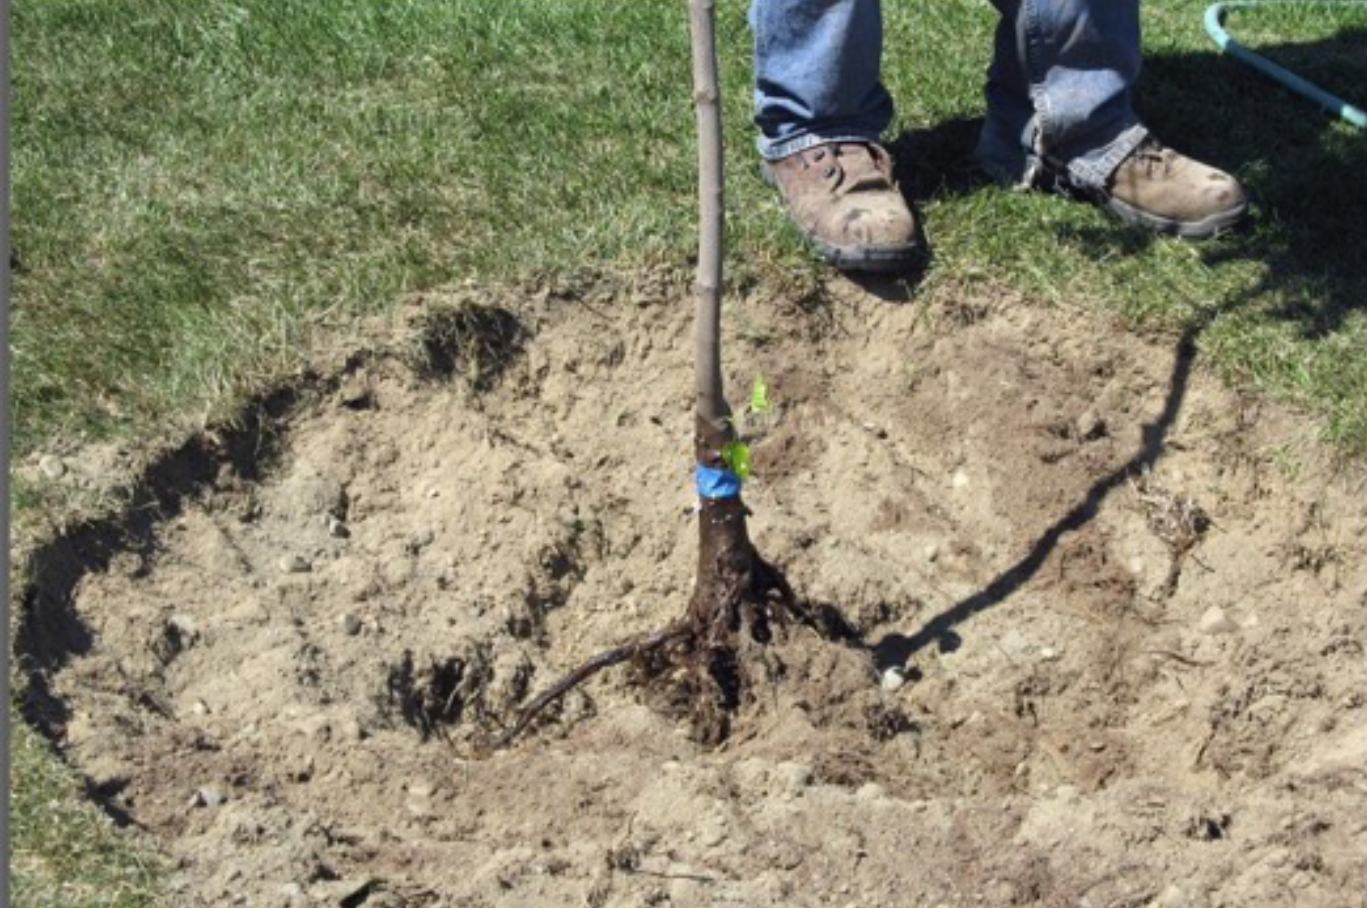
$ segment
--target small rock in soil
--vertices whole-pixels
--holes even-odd
[[[44,455],[39,462],[39,468],[44,475],[50,479],[58,479],[65,475],[67,471],[66,465],[60,458],[53,455]]]
[[[362,621],[355,613],[347,612],[340,617],[339,622],[344,633],[349,636],[356,636],[362,631]]]
[[[897,691],[905,684],[906,678],[902,669],[897,667],[892,667],[887,669],[882,673],[881,680],[881,686],[883,690],[891,692]]]
[[[337,396],[338,402],[343,406],[355,409],[368,409],[374,402],[373,395],[366,376],[362,373],[353,373],[344,380],[339,387]]]
[[[951,479],[952,487],[956,489],[962,489],[967,487],[970,483],[970,479],[966,472],[961,469],[955,471]]]
[[[1079,416],[1075,425],[1078,437],[1082,440],[1087,441],[1095,440],[1105,436],[1107,432],[1107,426],[1104,420],[1093,411],[1089,410]]]
[[[174,636],[179,649],[187,648],[199,638],[199,632],[197,624],[191,616],[181,613],[170,616],[167,622],[167,629],[169,634]]]
[[[364,904],[370,895],[378,891],[384,884],[381,879],[374,877],[363,877],[323,882],[311,888],[309,893],[316,903],[352,908]]]
[[[432,544],[435,539],[435,533],[429,528],[425,528],[413,534],[408,540],[405,547],[408,552],[412,554],[416,554]]]
[[[351,534],[349,528],[342,521],[335,517],[328,517],[328,531],[330,536],[342,539],[349,538]]]
[[[221,806],[226,800],[226,795],[216,788],[211,786],[206,786],[197,790],[191,799],[191,807],[207,807],[211,808]]]
[[[1042,661],[1057,661],[1060,657],[1060,653],[1055,647],[1049,646],[1043,646],[1039,651],[1039,656]]]
[[[792,794],[811,785],[813,778],[813,773],[811,767],[791,761],[785,761],[778,764],[775,768],[775,775],[782,780],[785,789]]]
[[[299,555],[294,555],[282,558],[279,565],[282,572],[292,574],[306,573],[312,570],[312,566],[309,560]]]
[[[865,801],[876,801],[886,798],[886,791],[883,786],[875,782],[868,782],[859,787],[856,793],[856,797]]]
[[[300,724],[300,730],[310,738],[324,742],[331,738],[332,729],[330,720],[325,715],[314,715],[303,720]]]
[[[1218,606],[1211,606],[1201,617],[1198,625],[1201,632],[1208,634],[1215,635],[1232,633],[1238,629],[1237,625],[1232,621],[1224,610]]]
[[[1158,908],[1181,908],[1189,903],[1185,893],[1181,888],[1175,885],[1170,885],[1158,895],[1153,904]]]

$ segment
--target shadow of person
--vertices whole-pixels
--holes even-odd
[[[1181,410],[1201,333],[1217,320],[1236,311],[1256,308],[1311,338],[1324,338],[1342,330],[1350,316],[1367,308],[1367,270],[1360,262],[1367,238],[1367,140],[1311,104],[1213,49],[1146,55],[1145,74],[1136,88],[1136,109],[1154,133],[1184,153],[1237,174],[1256,207],[1249,228],[1214,242],[1194,246],[1204,263],[1212,267],[1241,260],[1260,263],[1263,275],[1200,311],[1177,339],[1168,394],[1161,414],[1144,427],[1141,446],[1130,459],[1096,483],[1076,505],[1051,525],[1025,555],[977,592],[953,605],[912,634],[892,633],[869,645],[880,668],[901,664],[931,642],[949,651],[963,644],[957,628],[972,617],[1007,599],[1034,576],[1064,535],[1093,519],[1110,493],[1161,457],[1167,434]],[[982,120],[958,118],[903,133],[891,144],[904,193],[913,204],[976,192],[987,180],[975,171],[970,155]],[[1259,52],[1338,94],[1367,84],[1367,27],[1352,27],[1322,39],[1257,47]],[[1095,227],[1059,226],[1059,239],[1097,260],[1143,255],[1160,239],[1155,234],[1118,224]]]
[[[966,194],[989,182],[987,176],[978,169],[972,159],[972,152],[983,123],[982,116],[954,118],[942,121],[928,128],[905,130],[887,146],[895,161],[894,174],[909,205],[915,206],[933,199],[951,198]]]
[[[1233,59],[1213,52],[1160,54],[1146,60],[1147,73],[1137,89],[1136,104],[1152,129],[1185,152],[1234,171],[1245,185],[1256,208],[1250,228],[1202,251],[1203,259],[1211,266],[1234,260],[1252,260],[1265,265],[1264,275],[1250,294],[1268,299],[1267,314],[1291,324],[1306,337],[1322,338],[1340,330],[1351,313],[1367,308],[1367,270],[1361,266],[1362,249],[1367,248],[1367,139],[1307,101]],[[1257,51],[1307,78],[1343,95],[1367,86],[1367,27],[1352,27],[1320,40],[1259,46]]]
[[[1197,340],[1208,319],[1186,329],[1176,344],[1168,391],[1162,410],[1156,418],[1142,427],[1140,448],[1129,459],[1092,485],[1081,500],[1046,529],[1026,554],[978,591],[937,615],[910,636],[895,631],[868,645],[879,671],[894,666],[904,666],[912,656],[929,644],[936,643],[941,651],[951,652],[959,648],[963,641],[956,628],[974,616],[1006,600],[1032,578],[1046,561],[1064,535],[1077,530],[1094,518],[1109,495],[1128,480],[1154,465],[1165,449],[1165,441],[1182,408],[1197,353]]]

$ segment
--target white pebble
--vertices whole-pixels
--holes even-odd
[[[886,791],[883,786],[875,782],[867,782],[858,789],[855,796],[860,800],[869,801],[883,800],[886,796]]]
[[[177,636],[182,646],[187,646],[194,642],[199,636],[198,625],[192,617],[183,613],[171,615],[167,622],[167,628]]]
[[[1201,632],[1212,635],[1232,633],[1238,629],[1237,625],[1233,622],[1222,608],[1218,606],[1212,606],[1201,616],[1198,626]]]
[[[1166,887],[1153,903],[1158,908],[1179,908],[1189,904],[1187,897],[1182,889],[1174,884]]]
[[[969,485],[970,481],[966,472],[961,469],[955,471],[951,479],[952,488],[961,489],[965,488]]]
[[[881,686],[883,690],[891,692],[897,691],[904,686],[906,680],[903,670],[897,667],[890,667],[883,672],[881,676]]]

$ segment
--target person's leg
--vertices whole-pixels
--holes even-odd
[[[879,0],[753,0],[748,14],[754,42],[755,92],[755,121],[760,130],[759,149],[765,159],[775,160],[825,141],[848,140],[876,142],[892,118],[892,100],[880,82],[882,27]]]
[[[1042,163],[1049,160],[1065,172],[1078,189],[1102,188],[1116,167],[1139,145],[1147,134],[1131,107],[1130,90],[1141,70],[1138,0],[993,0],[1001,15],[987,87],[987,118],[978,148],[979,161],[998,178],[1026,185],[1038,177]]]
[[[987,119],[975,154],[981,165],[999,179],[1021,186],[1073,190],[1096,201],[1127,223],[1192,237],[1208,236],[1236,223],[1246,210],[1243,190],[1231,176],[1165,148],[1147,133],[1131,106],[1131,90],[1141,66],[1138,0],[993,0],[1001,15],[987,90]]]
[[[845,270],[900,271],[917,261],[919,247],[915,220],[894,179],[891,157],[877,142],[892,117],[892,100],[879,81],[882,29],[879,0],[754,0],[749,11],[754,42],[755,120],[761,132],[758,142],[765,177],[779,189],[791,218],[808,242],[829,262]]]

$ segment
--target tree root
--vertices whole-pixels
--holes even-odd
[[[726,570],[724,564],[695,595],[685,618],[662,630],[611,648],[593,656],[538,695],[520,711],[514,723],[489,745],[489,749],[503,749],[524,733],[547,708],[603,669],[633,660],[646,679],[677,683],[676,698],[688,707],[695,739],[709,747],[723,742],[730,732],[730,716],[743,700],[751,681],[741,652],[746,640],[762,646],[771,642],[776,627],[782,630],[794,624],[810,629],[826,640],[849,640],[856,635],[836,610],[807,604],[796,598],[782,573],[747,546]]]
[[[493,743],[493,749],[509,745],[548,706],[604,668],[629,660],[635,661],[647,679],[677,683],[678,698],[688,707],[695,739],[710,747],[721,743],[729,735],[731,714],[740,706],[751,683],[743,651],[748,642],[764,647],[771,641],[775,626],[782,628],[794,623],[808,627],[827,640],[849,640],[858,636],[833,607],[807,604],[798,599],[780,571],[758,554],[747,533],[746,518],[749,512],[739,496],[700,499],[697,583],[685,615],[662,631],[613,648],[594,656],[532,700],[521,712],[514,724]],[[699,462],[718,464],[722,436],[709,436],[708,424],[699,421]]]
[[[685,626],[673,625],[664,630],[602,652],[583,663],[540,694],[521,710],[515,723],[492,743],[494,750],[505,747],[527,728],[536,716],[575,687],[602,670],[625,661],[642,657],[688,635],[690,630]]]

